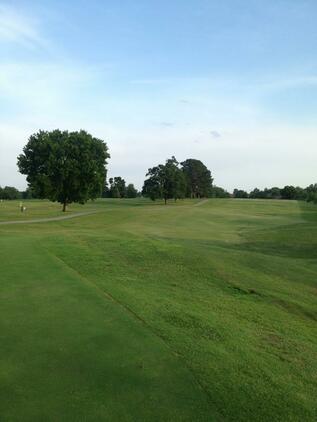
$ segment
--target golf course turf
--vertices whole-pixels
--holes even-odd
[[[165,206],[161,201],[110,199],[88,203],[84,206],[71,205],[66,215],[93,211],[97,213],[64,220],[22,224],[0,224],[0,300],[0,421],[305,421],[316,421],[317,382],[317,206],[295,201],[211,199],[202,203],[198,200],[171,201]],[[52,218],[61,216],[60,205],[44,201],[26,201],[27,212],[21,214],[18,201],[0,202],[0,222]]]

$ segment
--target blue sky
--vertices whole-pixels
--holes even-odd
[[[141,187],[147,168],[173,155],[181,161],[187,158],[200,158],[211,170],[217,184],[230,189],[292,184],[305,186],[317,180],[317,2],[313,0],[266,0],[229,0],[119,1],[66,1],[53,0],[4,2],[0,2],[0,185],[13,184],[25,188],[24,178],[16,170],[16,159],[29,135],[39,129],[65,128],[72,130],[83,128],[108,142],[111,155],[109,164],[110,176],[120,175]]]

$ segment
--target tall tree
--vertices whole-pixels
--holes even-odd
[[[176,200],[180,198],[184,197],[186,186],[184,176],[174,155],[171,159],[166,160],[166,164],[159,164],[159,165],[149,169],[146,175],[149,178],[145,180],[142,192],[144,196],[148,196],[153,200],[160,198],[163,198],[166,204],[168,199],[172,198]]]
[[[126,183],[124,179],[120,177],[109,178],[110,189],[109,187],[109,196],[112,198],[124,198],[126,195]]]
[[[129,198],[136,198],[138,194],[138,191],[137,190],[131,182],[130,185],[129,183],[126,189],[126,197]]]
[[[90,199],[94,199],[100,196],[104,186],[107,160],[110,156],[105,142],[92,136],[83,130],[76,132],[61,131],[58,129],[53,131],[40,131],[30,136],[29,140],[18,159],[18,166],[21,173],[26,175],[28,184],[39,198],[46,198],[61,203],[65,212],[68,204],[73,202],[84,203]]]
[[[125,180],[121,177],[114,177],[114,184],[117,188],[119,192],[120,197],[123,198],[126,196],[126,184]]]
[[[165,182],[164,193],[165,191],[164,199],[172,198],[176,201],[178,199],[184,198],[186,191],[186,182],[185,175],[179,167],[179,163],[173,155],[170,159],[166,160],[166,163],[164,167],[165,175]]]
[[[190,196],[192,198],[207,197],[211,195],[212,189],[212,184],[213,180],[210,172],[204,164],[200,160],[192,159],[188,159],[181,163],[186,179],[187,187],[187,196]]]
[[[142,190],[142,195],[143,195],[150,198],[150,199],[154,201],[157,199],[161,199],[163,196],[163,191],[162,172],[162,168],[161,170],[162,165],[161,165],[150,168],[145,176],[148,177],[144,182],[144,184]]]

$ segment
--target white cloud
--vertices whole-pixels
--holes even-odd
[[[44,46],[46,42],[40,34],[38,27],[38,23],[35,19],[30,17],[7,5],[0,5],[0,42],[10,42],[19,44],[25,47],[32,48],[40,46]]]
[[[89,66],[63,59],[57,54],[52,61],[35,60],[31,56],[28,62],[14,61],[12,57],[3,58],[0,67],[0,185],[15,185],[20,188],[25,188],[25,178],[17,173],[16,158],[25,144],[29,135],[41,128],[49,130],[56,128],[75,130],[83,128],[108,142],[111,155],[108,172],[113,176],[121,175],[141,188],[147,169],[173,155],[181,161],[187,158],[201,159],[211,170],[217,184],[231,190],[235,187],[248,189],[289,183],[305,185],[311,183],[315,174],[316,127],[299,127],[293,122],[276,122],[266,116],[261,99],[261,93],[270,93],[298,85],[315,85],[317,81],[314,76],[294,78],[264,78],[257,83],[211,78],[181,78],[143,79],[119,82],[112,86],[108,73],[109,68]],[[0,43],[14,43],[32,49],[49,45],[40,29],[40,22],[6,6],[0,6]],[[215,139],[221,137],[221,142],[210,142],[211,137]]]

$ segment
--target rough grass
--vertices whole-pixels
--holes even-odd
[[[317,293],[317,206],[291,201],[229,200],[210,200],[197,208],[194,201],[184,201],[166,206],[141,200],[102,200],[89,205],[83,209],[98,209],[100,213],[72,220],[39,224],[0,227],[1,273],[1,357],[0,372],[1,416],[6,420],[145,420],[312,421],[316,419],[317,364]],[[31,202],[38,215],[45,217],[59,211],[47,202]],[[18,203],[1,203],[0,220],[13,219],[12,210]]]

